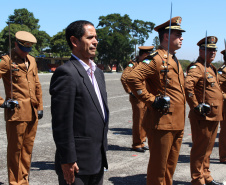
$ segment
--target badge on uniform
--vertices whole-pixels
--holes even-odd
[[[12,70],[13,71],[19,71],[18,65],[17,65],[14,63],[11,64]]]
[[[218,74],[222,75],[222,71],[218,71]]]
[[[152,60],[146,59],[142,61],[144,62],[143,63],[149,64],[151,61]]]
[[[0,61],[1,63],[1,58]]]
[[[197,67],[195,66],[191,66],[190,69],[195,69]]]
[[[142,93],[142,90],[138,90],[137,93],[139,95],[143,94]]]
[[[130,63],[128,66],[131,67],[135,66],[134,65]]]

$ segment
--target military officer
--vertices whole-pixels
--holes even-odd
[[[28,179],[29,170],[30,170],[32,150],[36,133],[38,121],[43,116],[43,112],[42,91],[38,76],[38,72],[35,58],[28,54],[32,50],[32,45],[37,42],[35,37],[31,33],[24,31],[18,31],[15,35],[16,38],[15,47],[12,51],[11,55],[5,55],[0,58],[0,78],[2,78],[4,83],[6,97],[5,100],[0,96],[0,104],[1,108],[4,108],[6,124],[7,140],[8,140],[7,155],[8,179],[10,185],[20,184],[27,185],[29,184]]]
[[[146,133],[142,125],[143,117],[146,110],[146,108],[145,103],[135,97],[128,86],[126,82],[127,77],[128,75],[139,63],[140,62],[151,53],[154,47],[155,46],[140,46],[139,49],[139,55],[138,60],[137,62],[131,61],[130,61],[128,65],[123,72],[122,76],[121,77],[121,81],[125,91],[130,95],[129,97],[131,105],[132,105],[133,117],[132,137],[133,142],[132,143],[132,149],[138,152],[144,152],[149,149],[144,143],[146,140]]]
[[[210,168],[210,156],[214,145],[218,127],[219,121],[222,120],[222,111],[223,97],[222,92],[219,85],[219,81],[216,68],[210,63],[215,59],[217,48],[216,44],[218,39],[214,36],[208,36],[206,45],[205,42],[206,38],[201,39],[197,44],[199,47],[199,56],[197,60],[188,67],[187,74],[185,82],[185,88],[187,101],[190,107],[189,117],[191,126],[192,138],[193,143],[190,156],[190,166],[191,174],[192,182],[191,180],[192,185],[224,185],[221,183],[217,183],[213,178],[210,173],[209,166]],[[206,59],[206,71],[205,68],[205,57]]]
[[[220,162],[226,164],[226,101],[224,101],[223,106],[223,119],[220,123],[220,127],[219,142],[219,152]],[[224,50],[220,52],[223,56],[224,60],[224,64],[218,69],[218,73],[219,77],[220,85],[221,88],[224,93],[224,98],[225,100],[226,86],[226,59],[225,50]]]
[[[176,166],[182,141],[185,118],[185,106],[186,104],[184,86],[184,74],[181,66],[175,55],[175,50],[181,49],[183,37],[181,33],[185,31],[180,26],[182,18],[178,16],[171,19],[171,27],[170,24],[170,20],[154,28],[159,34],[160,46],[156,51],[151,54],[139,65],[131,72],[127,78],[127,82],[133,94],[147,105],[147,110],[144,117],[145,122],[144,127],[147,133],[149,147],[150,149],[150,155],[147,174],[147,185],[172,185],[173,181],[173,176]],[[146,80],[147,85],[142,84]],[[169,29],[171,29],[171,33],[169,36]],[[168,50],[168,45],[169,47],[169,53]]]

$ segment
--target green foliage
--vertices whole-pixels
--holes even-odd
[[[71,49],[70,48],[67,43],[65,36],[65,30],[61,31],[63,32],[59,32],[51,38],[50,44],[51,50],[52,51],[54,56],[62,57],[66,56],[70,56]]]
[[[154,50],[158,49],[158,48],[160,45],[160,41],[157,35],[153,40],[153,44],[152,45],[154,46]]]
[[[9,26],[6,26],[0,33],[0,50],[4,52],[2,53],[8,53],[9,49]],[[15,34],[16,32],[21,31],[28,31],[29,33],[30,29],[25,25],[14,24],[10,24],[10,30],[11,44],[11,48],[15,47],[14,46],[15,40],[16,42]]]
[[[8,21],[11,24],[16,24],[25,25],[31,29],[31,30],[38,29],[41,27],[38,25],[39,19],[35,19],[34,15],[25,8],[21,8],[23,9],[16,9],[14,10],[14,14],[9,16]]]
[[[212,62],[212,63],[216,68],[216,69],[220,68],[223,64],[225,62],[219,61],[215,62]]]
[[[33,47],[32,45],[32,51],[29,53],[34,56],[37,56],[43,53],[43,49],[49,47],[50,40],[50,36],[44,31],[40,31],[39,28],[40,26],[38,25],[39,19],[35,19],[33,13],[29,12],[27,9],[23,8],[24,9],[15,9],[14,11],[14,15],[10,15],[7,22],[10,23],[10,27],[11,45],[12,49],[14,46],[14,42],[16,41],[15,37],[15,33],[19,31],[26,31],[30,32],[35,36],[37,40],[37,45],[36,43]],[[3,51],[3,53],[8,53],[9,47],[9,28],[7,25],[0,33],[0,51]]]
[[[150,22],[145,22],[140,20],[136,20],[132,21],[126,13],[123,17],[119,14],[110,14],[106,16],[99,16],[99,23],[97,27],[98,42],[99,42],[97,49],[98,51],[98,60],[105,64],[121,63],[125,63],[129,60],[131,55],[134,51],[134,44],[138,44],[142,45],[149,36],[149,33],[151,33],[154,27],[154,24]]]
[[[187,68],[191,63],[191,61],[187,60],[179,60],[180,63],[184,72],[186,72]]]

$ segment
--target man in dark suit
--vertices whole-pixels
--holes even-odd
[[[103,181],[104,167],[108,168],[106,156],[107,144],[108,118],[109,112],[107,104],[107,96],[103,72],[102,72],[90,58],[95,57],[96,48],[98,43],[97,38],[96,31],[93,24],[87,21],[75,21],[66,28],[66,38],[69,45],[72,50],[72,55],[69,61],[57,68],[52,77],[50,87],[53,136],[56,146],[56,154],[55,161],[56,171],[60,185],[72,184],[75,185],[102,185]]]

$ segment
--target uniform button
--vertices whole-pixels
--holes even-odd
[[[30,83],[30,81],[27,82]]]
[[[32,90],[30,89],[29,89],[30,91]]]

